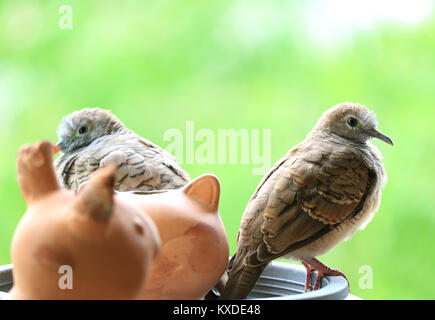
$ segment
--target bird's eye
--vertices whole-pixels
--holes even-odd
[[[358,120],[352,117],[348,119],[347,122],[350,127],[356,127],[358,124]]]
[[[89,129],[88,126],[81,126],[78,130],[79,135],[82,135],[87,133]]]

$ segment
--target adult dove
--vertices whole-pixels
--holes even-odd
[[[380,151],[368,141],[372,138],[378,138],[393,146],[392,140],[378,130],[375,114],[362,105],[354,103],[342,103],[331,108],[324,113],[306,139],[294,147],[274,165],[261,181],[249,201],[243,215],[238,235],[237,251],[229,263],[229,277],[220,299],[234,299],[245,298],[249,293],[267,264],[276,258],[281,257],[302,262],[307,271],[305,291],[310,287],[310,272],[318,270],[314,291],[319,288],[321,278],[325,275],[343,275],[340,271],[327,267],[315,258],[326,253],[343,240],[347,240],[360,228],[365,227],[379,207],[381,198],[381,188],[386,184],[387,178]]]
[[[82,185],[87,182],[90,174],[99,168],[111,164],[118,167],[115,182],[115,189],[119,191],[141,190],[145,191],[180,188],[190,181],[189,175],[181,168],[175,159],[170,153],[128,129],[118,118],[108,111],[98,108],[89,108],[71,113],[62,119],[57,132],[60,140],[57,144],[62,154],[55,160],[56,174],[58,179],[66,188],[76,190]]]

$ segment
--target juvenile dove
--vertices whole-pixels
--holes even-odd
[[[56,173],[59,180],[66,188],[76,190],[83,184],[87,182],[89,175],[100,167],[112,164],[118,167],[115,185],[115,189],[119,191],[140,190],[147,191],[151,190],[172,189],[182,187],[190,181],[189,175],[182,169],[172,155],[160,147],[136,134],[124,126],[122,122],[107,110],[95,108],[76,111],[62,119],[57,132],[60,140],[57,144],[62,154],[55,160]]]
[[[375,114],[360,104],[342,103],[331,108],[324,113],[306,139],[289,151],[264,177],[249,201],[242,218],[238,236],[237,250],[229,265],[229,277],[220,299],[234,299],[245,298],[249,293],[267,264],[278,257],[282,257],[301,262],[307,270],[305,292],[310,286],[310,272],[318,270],[314,291],[319,288],[321,278],[325,275],[343,275],[340,271],[329,268],[314,258],[327,252],[343,240],[349,239],[359,228],[363,228],[371,219],[379,206],[381,198],[381,188],[385,185],[387,178],[379,150],[369,142],[369,138],[378,138],[393,146],[392,140],[378,130]]]

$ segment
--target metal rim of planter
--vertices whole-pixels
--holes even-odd
[[[305,268],[297,265],[274,261],[267,266],[248,297],[248,299],[269,300],[340,300],[345,299],[348,295],[348,283],[343,277],[337,276],[326,276],[321,279],[321,289],[305,293],[304,288],[306,276]],[[12,269],[12,264],[0,266],[0,300],[9,298],[7,292],[11,287],[13,282]],[[317,275],[313,273],[311,279],[311,285],[313,286]]]
[[[349,288],[346,279],[340,276],[326,276],[321,279],[321,289],[314,291],[304,292],[306,277],[306,271],[304,267],[297,265],[276,261],[274,261],[267,266],[249,295],[247,299],[274,300],[343,300],[349,295]],[[311,288],[315,283],[317,272],[311,273]]]
[[[4,265],[0,266],[0,300],[9,298],[8,297],[8,293],[4,291],[6,290],[8,291],[12,285],[13,281],[12,274],[12,264],[7,264],[9,265]]]

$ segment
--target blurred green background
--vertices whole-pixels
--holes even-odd
[[[163,135],[170,127],[185,131],[186,121],[193,120],[196,129],[207,128],[216,133],[218,129],[271,129],[271,158],[272,164],[308,133],[324,110],[343,101],[361,102],[375,111],[382,131],[396,142],[393,148],[379,141],[373,141],[382,151],[389,178],[379,211],[367,228],[319,259],[325,263],[344,272],[349,277],[352,293],[367,299],[434,299],[435,239],[435,174],[433,157],[435,153],[435,129],[432,123],[435,116],[435,18],[433,1],[286,1],[282,0],[254,1],[175,1],[171,0],[153,1],[36,1],[0,1],[0,180],[0,264],[10,263],[10,244],[15,227],[26,208],[16,181],[15,158],[19,145],[44,139],[56,141],[56,130],[61,117],[83,107],[100,107],[111,109],[131,129],[164,147]],[[237,229],[245,206],[261,177],[252,174],[252,164],[192,164],[183,166],[194,177],[210,171],[219,177],[222,188],[220,210],[230,239],[231,253],[235,250]],[[72,10],[72,29],[59,28],[61,5],[69,5]],[[363,273],[361,267],[368,265],[373,271],[373,289],[365,289],[359,285]]]

